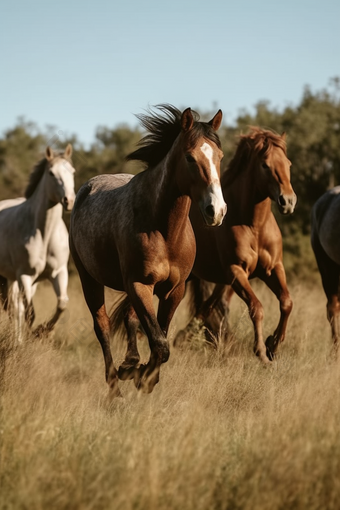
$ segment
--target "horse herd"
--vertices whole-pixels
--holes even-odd
[[[94,330],[103,350],[106,377],[110,397],[120,396],[118,380],[134,379],[135,386],[149,394],[159,380],[160,366],[169,359],[168,329],[172,318],[186,290],[192,293],[196,320],[214,334],[218,333],[222,321],[212,321],[213,312],[219,309],[220,319],[227,315],[230,300],[234,292],[247,304],[254,329],[254,351],[264,365],[271,364],[279,344],[284,340],[292,302],[287,286],[282,257],[282,236],[271,209],[271,201],[275,202],[281,214],[292,214],[297,200],[290,181],[290,162],[287,157],[285,135],[254,127],[245,135],[241,135],[234,155],[222,177],[219,172],[223,154],[217,132],[222,122],[221,110],[208,122],[200,121],[198,115],[189,108],[181,112],[171,105],[164,104],[145,115],[138,116],[147,133],[127,159],[143,161],[146,168],[135,176],[129,174],[99,175],[86,182],[75,195],[71,144],[60,154],[47,147],[45,157],[34,168],[24,197],[0,202],[0,296],[2,305],[13,319],[16,338],[21,343],[26,327],[31,328],[35,317],[32,299],[39,281],[49,278],[57,296],[57,308],[52,319],[33,330],[38,335],[51,331],[67,305],[68,259],[70,250],[79,274],[85,299],[93,318]],[[312,210],[312,243],[327,298],[327,311],[335,347],[340,336],[339,311],[340,240],[337,231],[340,214],[340,188],[335,188],[322,196]],[[280,305],[280,318],[276,330],[265,340],[263,336],[263,308],[248,280],[255,277],[260,278],[276,296]],[[110,345],[110,330],[117,332],[125,326],[127,349],[125,359],[118,369],[114,366]],[[105,307],[104,286],[124,292],[124,297],[109,318]],[[150,357],[146,364],[141,364],[137,344],[138,331],[142,327],[149,341]],[[72,211],[69,235],[62,217],[62,208]],[[205,281],[215,286],[209,296],[204,295]],[[154,294],[160,299],[156,313],[153,301]],[[178,343],[187,333],[183,330],[176,337]]]

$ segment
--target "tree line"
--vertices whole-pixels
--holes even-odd
[[[327,189],[340,183],[340,77],[330,79],[329,86],[314,93],[307,85],[303,91],[301,100],[297,106],[287,106],[281,110],[271,107],[270,102],[262,101],[257,103],[253,113],[242,111],[231,126],[225,122],[219,130],[219,134],[225,156],[223,164],[227,165],[235,150],[239,134],[247,132],[249,127],[254,125],[271,129],[279,133],[286,132],[288,157],[292,161],[291,174],[291,181],[298,198],[298,203],[295,213],[290,217],[281,217],[273,210],[283,233],[286,251],[292,255],[291,270],[297,272],[302,270],[302,266],[309,263],[306,247],[310,229],[310,214],[313,204]],[[136,173],[144,168],[137,163],[125,161],[125,156],[135,148],[137,143],[144,134],[140,128],[132,128],[127,125],[119,125],[113,128],[102,126],[97,128],[94,142],[87,149],[75,134],[67,138],[55,128],[49,127],[43,131],[34,123],[20,117],[14,127],[6,130],[0,138],[0,200],[23,195],[31,170],[43,153],[47,145],[57,150],[63,149],[67,143],[72,143],[74,150],[73,162],[76,169],[76,188],[93,176],[103,173],[119,173],[123,172]],[[212,112],[199,112],[202,119],[208,119]]]

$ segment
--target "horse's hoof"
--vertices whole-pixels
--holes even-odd
[[[123,362],[120,366],[118,370],[118,375],[119,379],[124,381],[134,379],[135,375],[135,371],[138,370],[136,366],[132,364]]]
[[[153,391],[154,387],[159,381],[159,369],[154,370],[150,373],[148,369],[148,365],[144,364],[135,369],[134,374],[134,383],[137,389],[143,393],[149,394]]]
[[[270,335],[267,339],[265,343],[266,347],[266,353],[269,360],[272,361],[274,360],[276,351],[278,346],[278,342],[273,335]]]
[[[41,338],[51,333],[53,329],[44,324],[42,324],[36,327],[33,331],[33,335],[37,338]]]
[[[269,367],[272,365],[272,361],[268,356],[266,353],[258,351],[254,351],[255,354],[259,359],[264,367]]]
[[[118,380],[117,380],[113,382],[112,382],[109,387],[108,397],[107,398],[109,402],[110,402],[117,398],[123,398],[118,385]]]

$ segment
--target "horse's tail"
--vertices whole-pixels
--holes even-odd
[[[109,314],[110,324],[110,328],[111,332],[117,339],[122,341],[126,340],[127,336],[125,327],[124,323],[124,319],[127,311],[131,303],[130,299],[127,294],[123,294],[116,299],[111,309]]]

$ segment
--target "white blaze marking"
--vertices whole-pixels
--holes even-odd
[[[205,156],[208,160],[210,165],[210,169],[212,182],[219,182],[219,178],[217,170],[212,158],[213,154],[213,150],[211,146],[206,142],[204,142],[200,149]]]

